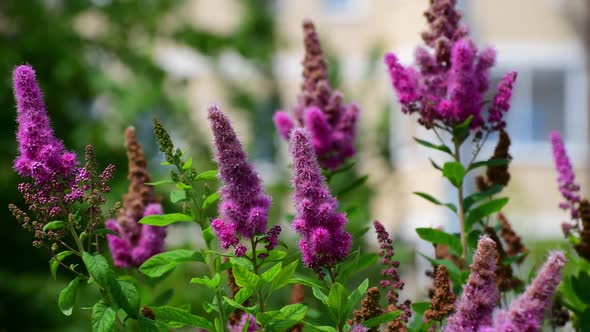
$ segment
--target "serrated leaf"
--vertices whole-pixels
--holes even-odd
[[[232,271],[234,275],[235,281],[238,286],[245,288],[249,288],[255,290],[259,289],[262,284],[262,280],[259,276],[248,270],[243,266],[238,264],[232,265]]]
[[[155,226],[166,226],[178,222],[190,222],[194,221],[193,217],[185,214],[179,213],[170,213],[172,214],[154,215],[150,215],[143,218],[139,220],[139,224],[143,224]]]
[[[436,244],[440,244],[448,246],[451,253],[460,257],[462,253],[462,247],[460,239],[456,236],[452,234],[447,233],[443,231],[431,228],[416,228],[416,232],[420,238],[426,241]]]
[[[116,316],[116,311],[102,302],[99,302],[94,305],[92,313],[92,328],[93,332],[109,332],[113,330],[115,324]]]
[[[84,252],[82,258],[85,265],[91,277],[100,285],[106,289],[110,281],[116,279],[115,273],[111,270],[109,265],[106,259],[102,255],[98,254],[93,255],[87,252]]]
[[[128,281],[122,280],[117,280],[118,284],[122,292],[114,292],[113,296],[115,301],[123,308],[128,315],[134,318],[138,317],[140,302],[139,292],[134,284]]]
[[[204,201],[203,199],[202,208],[203,210],[207,209],[210,205],[214,203],[220,199],[220,194],[217,192],[216,192],[206,197]]]
[[[169,306],[162,306],[158,307],[150,307],[157,321],[161,321],[170,324],[179,323],[183,325],[188,325],[200,328],[211,331],[215,330],[214,329],[214,325],[210,323],[208,319],[195,315],[194,315],[189,312],[175,307]]]
[[[43,231],[52,230],[57,230],[61,229],[67,225],[68,224],[64,221],[56,220],[57,221],[52,221],[48,223],[43,226]]]
[[[200,181],[213,180],[217,179],[217,174],[218,174],[217,170],[209,170],[201,173],[196,176],[195,180]]]
[[[419,144],[428,148],[433,149],[444,152],[452,156],[452,153],[449,147],[445,145],[440,144],[442,145],[435,144],[425,140],[414,137],[414,140]]]
[[[446,162],[443,166],[443,176],[447,178],[455,187],[459,187],[462,185],[465,174],[465,169],[461,163],[452,161],[453,162]]]
[[[77,291],[80,281],[80,277],[76,277],[60,292],[58,300],[58,305],[63,314],[67,316],[70,316],[73,310],[75,303],[76,299]]]
[[[494,213],[498,212],[508,203],[509,199],[507,198],[498,198],[481,204],[471,210],[467,216],[465,223],[465,230],[470,230],[475,223],[484,218]]]
[[[205,262],[204,258],[199,252],[183,249],[179,249],[158,254],[151,257],[142,264],[139,269],[142,273],[152,278],[158,278],[171,271],[180,263],[193,261],[194,262]]]
[[[391,311],[393,312],[388,312],[373,318],[367,320],[362,322],[362,325],[368,328],[371,328],[376,327],[382,324],[393,321],[400,315],[400,311]]]

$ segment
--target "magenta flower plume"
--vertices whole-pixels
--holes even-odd
[[[290,148],[293,159],[293,173],[292,184],[295,190],[294,195],[294,200],[297,212],[292,225],[295,231],[302,237],[299,243],[304,263],[318,274],[323,275],[321,268],[330,268],[347,256],[350,248],[351,236],[344,229],[347,219],[344,214],[338,212],[338,202],[331,194],[321,173],[311,142],[311,138],[305,129],[299,128],[291,131],[291,144]]]
[[[246,331],[247,332],[255,332],[260,330],[261,328],[256,321],[255,317],[251,314],[243,313],[240,318],[240,320],[236,325],[232,325],[228,324],[228,328],[229,332],[242,332],[248,321],[248,327]]]
[[[509,110],[510,106],[510,100],[512,96],[512,92],[514,88],[514,84],[517,77],[517,72],[511,71],[505,75],[499,83],[497,89],[496,95],[494,97],[493,102],[489,110],[488,122],[492,127],[494,129],[502,129],[506,127],[506,123],[503,119],[503,115]]]
[[[550,138],[553,150],[553,154],[555,165],[558,175],[558,182],[559,190],[564,198],[564,202],[560,203],[559,207],[567,211],[569,208],[572,218],[578,218],[578,210],[577,206],[581,198],[579,192],[581,187],[576,183],[575,174],[572,165],[566,151],[564,143],[561,136],[558,132],[554,131],[550,133]]]
[[[149,258],[164,251],[164,242],[166,235],[166,227],[161,227],[138,224],[139,220],[144,217],[163,213],[163,208],[154,195],[154,188],[145,184],[150,181],[150,176],[147,170],[147,165],[142,147],[137,138],[134,127],[128,127],[125,132],[125,144],[128,160],[128,177],[130,181],[127,194],[124,195],[123,206],[116,219],[107,220],[105,226],[119,235],[107,234],[107,242],[112,255],[115,267],[138,267]]]
[[[356,126],[359,110],[358,106],[353,103],[345,105],[341,93],[332,89],[328,80],[328,70],[315,28],[311,21],[305,20],[303,24],[304,35],[305,57],[303,61],[303,81],[296,105],[293,110],[293,119],[286,111],[279,111],[274,115],[273,120],[280,136],[288,140],[290,136],[290,132],[297,126],[305,127],[309,130],[317,157],[321,166],[328,169],[335,169],[339,167],[355,154],[354,141],[356,134]]]
[[[479,327],[487,326],[492,323],[492,312],[499,302],[500,296],[496,283],[496,275],[495,275],[497,256],[498,255],[495,242],[487,236],[482,236],[480,239],[470,267],[471,272],[460,298],[456,304],[456,312],[448,318],[445,332],[473,332],[477,331]]]
[[[369,328],[366,327],[360,324],[356,324],[351,327],[350,332],[369,332]]]
[[[220,205],[221,218],[212,221],[212,227],[219,237],[222,247],[226,249],[237,244],[240,237],[250,239],[256,235],[265,235],[268,219],[268,210],[271,202],[269,197],[264,194],[261,181],[251,164],[247,161],[247,154],[243,151],[242,146],[235,133],[227,116],[216,105],[209,106],[209,119],[214,138],[215,154],[215,159],[218,164],[220,178],[223,184],[220,192],[222,201]]]
[[[489,72],[495,62],[496,54],[492,48],[486,48],[479,51],[467,35],[468,31],[460,22],[461,15],[456,9],[456,0],[432,0],[425,15],[431,28],[422,34],[423,40],[431,49],[419,48],[415,52],[415,67],[405,67],[400,64],[396,56],[390,53],[386,54],[384,59],[395,91],[404,113],[419,113],[419,123],[429,129],[435,126],[453,127],[472,117],[470,129],[498,130],[503,128],[502,115],[509,109],[509,101],[516,74],[509,74],[499,88],[497,97],[489,108],[490,117],[484,120],[483,116],[485,106],[484,97],[489,88]]]
[[[557,287],[561,280],[561,271],[567,261],[562,252],[552,252],[544,264],[539,271],[536,277],[523,293],[517,299],[513,300],[507,309],[499,312],[495,315],[493,327],[487,331],[502,332],[518,331],[527,332],[533,332],[541,330],[543,320],[546,314],[551,308],[553,296]]]
[[[47,182],[55,178],[69,174],[76,168],[76,157],[74,153],[66,151],[61,141],[54,137],[53,130],[46,112],[41,91],[36,81],[35,72],[31,66],[22,65],[15,68],[13,72],[13,90],[17,105],[18,115],[17,119],[18,125],[17,138],[19,145],[19,154],[14,164],[14,168],[18,174],[24,177],[29,177],[38,182]]]

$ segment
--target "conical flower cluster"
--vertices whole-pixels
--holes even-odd
[[[310,137],[305,129],[299,128],[291,131],[291,152],[293,159],[293,173],[292,184],[295,190],[294,197],[297,212],[292,225],[293,229],[302,236],[299,245],[302,255],[303,263],[322,276],[322,267],[329,268],[343,259],[348,255],[351,242],[351,235],[344,230],[347,219],[343,213],[338,212],[338,202],[331,194],[322,175],[312,146]]]
[[[293,112],[295,118],[295,122],[286,111],[280,111],[275,114],[274,121],[279,133],[283,138],[288,139],[293,128],[301,126],[307,128],[311,136],[311,141],[318,157],[321,166],[330,169],[336,169],[356,153],[353,146],[355,135],[355,130],[359,109],[356,104],[344,105],[341,92],[332,90],[328,80],[328,70],[314,25],[310,20],[305,20],[303,24],[305,53],[305,57],[303,61],[303,81],[300,94]]]

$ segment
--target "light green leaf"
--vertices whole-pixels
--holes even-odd
[[[187,200],[186,193],[184,190],[175,190],[170,192],[170,200],[172,203],[176,203]]]
[[[219,286],[221,279],[220,274],[218,273],[217,272],[213,278],[209,278],[208,276],[200,277],[196,277],[191,279],[190,283],[197,284],[205,285],[207,287],[214,290]]]
[[[113,331],[115,323],[116,317],[116,311],[102,302],[99,302],[94,305],[92,313],[92,332],[108,332]]]
[[[70,316],[73,310],[75,303],[76,299],[77,291],[80,281],[80,277],[76,277],[60,292],[58,300],[58,305],[63,314],[67,316]]]
[[[54,255],[56,256],[50,260],[50,271],[52,276],[54,280],[56,279],[56,275],[59,264],[62,260],[71,255],[75,253],[71,252],[73,251],[67,250]]]
[[[163,180],[155,182],[150,182],[144,183],[145,185],[154,186],[158,186],[166,184],[173,184],[174,182],[174,181],[167,179],[168,180]]]
[[[208,170],[197,175],[195,179],[195,180],[200,181],[213,180],[217,179],[217,170]]]
[[[388,312],[376,317],[370,319],[363,322],[362,325],[368,328],[371,328],[376,327],[382,324],[393,321],[400,315],[400,311],[391,311],[393,312]]]
[[[238,264],[232,265],[232,270],[237,285],[244,288],[249,288],[255,290],[259,289],[262,284],[262,280],[259,276],[248,270],[243,266]]]
[[[465,170],[462,164],[458,162],[446,162],[443,166],[443,176],[447,178],[455,187],[459,187],[462,185],[465,174]]]
[[[328,295],[327,305],[330,310],[329,311],[336,322],[338,326],[342,326],[346,317],[350,312],[345,312],[349,294],[348,290],[340,283],[336,282],[332,286]]]
[[[281,269],[279,273],[272,279],[271,284],[269,291],[269,294],[283,287],[288,284],[295,271],[298,264],[298,260],[296,260]]]
[[[156,215],[152,215],[144,217],[138,221],[141,224],[156,226],[166,226],[178,222],[190,222],[194,221],[194,218],[188,215],[180,213],[170,213],[172,214]]]
[[[204,258],[199,252],[183,249],[179,249],[158,254],[151,257],[142,264],[139,269],[142,273],[152,278],[158,278],[171,271],[179,264],[185,262],[205,262]]]
[[[118,284],[122,292],[115,291],[113,295],[115,298],[114,300],[124,309],[127,314],[134,318],[138,317],[140,302],[139,292],[134,284],[128,281],[122,280],[117,280]]]
[[[214,203],[220,199],[220,194],[217,192],[215,192],[203,200],[202,207],[203,210],[207,209],[210,205]]]
[[[416,228],[416,232],[420,238],[431,243],[436,244],[442,244],[448,246],[452,254],[459,256],[462,254],[462,247],[460,239],[456,236],[452,234],[447,233],[443,231],[431,228]]]
[[[490,188],[484,191],[475,193],[463,199],[464,204],[463,202],[465,212],[469,211],[472,206],[476,203],[481,200],[492,196],[502,191],[503,187],[503,186],[499,185],[495,185]]]
[[[264,282],[269,283],[277,276],[277,274],[281,271],[282,265],[281,261],[260,275],[260,276]]]
[[[193,158],[191,157],[189,157],[187,161],[183,164],[182,168],[183,170],[187,170],[190,169],[193,163]]]
[[[322,288],[314,287],[312,288],[312,292],[314,296],[325,304],[329,303],[328,302],[328,296],[320,289]]]
[[[494,213],[498,212],[508,203],[509,199],[507,198],[498,198],[481,204],[471,210],[467,216],[465,223],[465,230],[470,230],[473,225],[480,220]]]
[[[56,220],[57,221],[52,221],[48,223],[43,226],[43,231],[52,230],[57,230],[61,229],[67,225],[68,224],[64,221]]]

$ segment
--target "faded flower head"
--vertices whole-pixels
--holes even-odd
[[[166,234],[166,228],[148,225],[143,225],[138,223],[141,218],[151,215],[163,213],[162,206],[154,196],[153,187],[145,184],[150,181],[150,176],[147,170],[147,165],[142,147],[137,138],[134,127],[128,127],[125,132],[125,144],[128,160],[128,176],[129,182],[128,191],[123,198],[123,207],[116,218],[106,221],[106,227],[116,232],[118,236],[108,234],[107,238],[108,244],[112,254],[115,266],[120,267],[137,267],[152,256],[162,252],[164,248],[164,241]]]
[[[404,67],[393,53],[385,54],[385,62],[403,112],[410,114],[419,113],[419,123],[429,129],[438,124],[447,127],[453,127],[471,118],[470,129],[481,129],[496,130],[504,128],[503,115],[509,108],[509,103],[516,74],[511,72],[504,78],[498,87],[498,91],[489,109],[489,117],[486,121],[483,116],[485,103],[484,97],[489,88],[489,70],[494,65],[496,55],[494,49],[486,48],[480,51],[467,36],[468,32],[466,27],[460,24],[461,15],[456,9],[456,0],[432,0],[429,8],[425,14],[431,29],[422,34],[423,40],[432,51],[422,48],[418,48],[415,55],[415,67]]]
[[[459,299],[456,304],[455,313],[447,319],[446,332],[465,332],[478,331],[478,328],[491,324],[492,320],[492,312],[499,302],[500,298],[500,294],[496,285],[496,264],[498,255],[495,242],[487,236],[482,236],[478,242],[477,249],[473,257],[473,262],[470,266],[471,273],[466,283],[463,287],[463,291]]]
[[[353,146],[356,130],[355,130],[359,109],[356,104],[344,105],[342,93],[332,89],[328,80],[328,71],[317,33],[313,24],[310,20],[305,20],[303,24],[304,35],[305,57],[303,61],[303,81],[296,105],[293,111],[294,119],[285,111],[278,111],[274,116],[275,125],[280,135],[285,139],[289,139],[291,131],[296,127],[306,127],[311,135],[311,141],[317,155],[320,165],[324,168],[335,169],[342,165],[346,160],[354,155],[355,151]]]
[[[308,134],[305,129],[298,128],[291,131],[291,144],[290,148],[293,159],[293,173],[292,184],[295,190],[293,199],[295,203],[297,212],[292,225],[293,229],[302,237],[299,243],[303,261],[307,266],[322,276],[321,268],[330,268],[347,256],[350,249],[351,235],[344,230],[347,219],[343,213],[338,212],[338,202],[331,194],[322,175]]]
[[[239,243],[239,238],[250,239],[257,235],[262,235],[267,232],[268,212],[271,202],[270,197],[264,193],[261,181],[251,164],[250,164],[239,140],[231,125],[230,121],[217,105],[211,105],[209,109],[209,119],[214,138],[215,154],[215,159],[218,164],[219,176],[222,182],[220,211],[221,217],[212,221],[212,226],[219,238],[222,247],[226,249]],[[275,227],[267,236],[272,248],[275,246],[280,228]],[[244,250],[240,247],[236,247],[236,254],[245,254]]]

